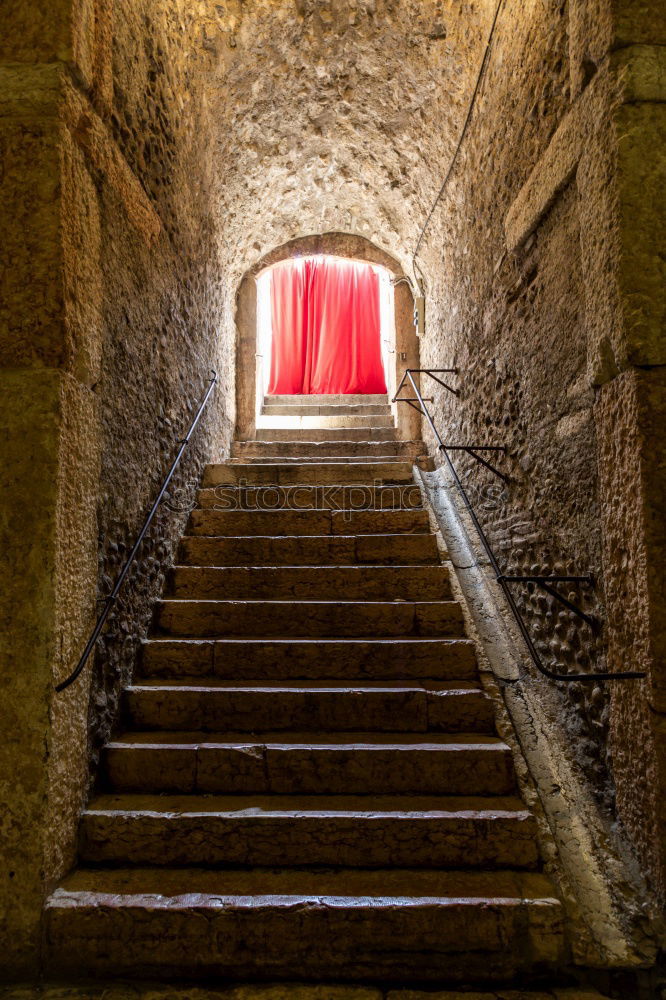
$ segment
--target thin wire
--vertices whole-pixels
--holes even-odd
[[[496,27],[504,0],[498,0],[481,64],[462,130],[447,172],[422,228],[412,256],[412,264],[415,275],[417,270],[422,274],[416,263],[416,259],[426,231],[447,185],[450,178],[463,142],[466,135],[482,80],[484,76]]]

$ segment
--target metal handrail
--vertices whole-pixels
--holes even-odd
[[[194,431],[217,381],[217,373],[211,369],[210,383],[185,436],[180,442],[180,447],[163,482],[156,499],[144,521],[140,532],[110,594],[106,599],[101,613],[75,669],[66,679],[55,686],[55,691],[59,693],[66,689],[79,677],[87,662],[98,638],[117,599],[119,592],[169,484]]]
[[[614,673],[600,672],[582,674],[564,673],[551,670],[544,665],[508,584],[518,582],[533,583],[548,593],[593,628],[597,628],[597,622],[553,588],[552,584],[569,582],[593,586],[593,576],[510,576],[503,573],[450,457],[449,451],[460,450],[464,451],[506,482],[508,478],[475,453],[481,450],[497,450],[505,452],[503,447],[492,448],[476,445],[446,445],[439,433],[413,376],[417,374],[426,374],[457,396],[457,392],[435,376],[445,372],[457,373],[457,369],[406,369],[392,402],[406,402],[425,416],[442,452],[494,572],[496,580],[502,589],[534,663],[540,673],[551,680],[565,682],[638,679],[645,678],[645,672],[627,671]],[[400,398],[399,394],[408,378],[419,405],[411,398]]]

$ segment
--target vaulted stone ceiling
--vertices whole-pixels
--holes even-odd
[[[405,266],[458,139],[481,58],[492,13],[491,0],[260,0],[230,0],[226,3],[201,5],[201,41],[211,63],[207,95],[217,148],[218,205],[223,231],[223,266],[235,277],[274,246],[306,233],[341,230],[365,236],[402,260]]]

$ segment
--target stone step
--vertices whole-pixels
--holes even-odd
[[[458,989],[437,990],[435,994],[430,990],[390,989],[386,992],[371,985],[345,984],[328,980],[315,984],[291,981],[283,986],[272,984],[252,982],[241,983],[231,987],[211,988],[210,984],[203,984],[199,987],[184,987],[166,982],[162,983],[134,981],[128,996],[126,985],[110,986],[103,983],[95,985],[69,985],[66,989],[47,984],[17,989],[0,989],[0,1000],[288,1000],[382,1000],[612,1000],[589,987],[555,987],[546,991],[539,989],[502,990],[500,997],[495,990],[471,993],[464,984]]]
[[[390,464],[405,459],[406,455],[394,455],[385,448],[386,453],[350,455],[346,454],[322,456],[317,454],[301,454],[292,456],[279,454],[269,454],[252,457],[230,458],[227,464],[234,466],[239,464],[252,466],[280,464],[290,466],[322,465],[355,466],[385,464]],[[434,463],[427,454],[419,454],[412,455],[410,461],[424,471],[433,471]]]
[[[362,416],[368,418],[366,422],[374,423],[377,418],[389,418],[392,422],[392,413],[390,403],[302,403],[298,404],[288,403],[274,403],[268,402],[263,405],[261,413],[266,416],[328,416],[335,417]]]
[[[262,405],[275,405],[280,404],[297,405],[340,404],[347,405],[370,404],[388,404],[388,394],[351,394],[277,394],[264,396]]]
[[[348,510],[372,510],[419,509],[424,506],[423,494],[414,481],[404,484],[389,485],[357,484],[301,484],[295,487],[274,485],[254,486],[225,485],[200,489],[197,493],[197,507],[204,509],[231,510],[276,510],[286,508],[306,510],[317,509]]]
[[[313,441],[336,441],[342,438],[349,441],[388,441],[395,440],[397,431],[395,427],[378,427],[367,422],[361,425],[345,428],[339,428],[334,426],[305,428],[301,427],[258,427],[256,434],[257,438],[269,441],[300,441],[305,439]]]
[[[319,865],[373,868],[388,866],[534,869],[538,862],[535,820],[517,798],[501,798],[341,796],[155,796],[106,794],[96,797],[83,813],[80,832],[80,853],[84,863],[121,865],[290,866]]]
[[[324,461],[328,464],[341,466],[389,463],[396,461],[396,455],[382,452],[375,455],[365,455],[361,454],[349,455],[331,455],[324,457],[316,454],[310,455],[304,454],[293,456],[287,456],[275,453],[252,457],[230,458],[228,465],[274,465],[280,463],[293,466],[321,465]],[[433,464],[429,458],[425,456],[414,456],[412,460],[422,468],[432,472]]]
[[[157,626],[164,632],[174,635],[198,637],[231,635],[252,637],[284,637],[291,636],[314,637],[366,637],[422,635],[465,636],[461,607],[456,601],[345,601],[179,600],[165,599],[158,603],[156,611]]]
[[[376,680],[417,678],[447,680],[469,680],[478,676],[474,643],[466,638],[414,638],[404,639],[286,639],[272,640],[250,639],[192,640],[182,639],[149,639],[143,644],[142,676],[164,678],[215,677],[238,681],[242,680],[329,679]]]
[[[182,538],[178,550],[178,560],[181,564],[198,565],[235,565],[286,564],[290,565],[373,564],[397,565],[434,564],[441,560],[435,536],[431,534],[400,534],[265,536],[259,535],[220,537],[200,536],[186,536]]]
[[[460,682],[356,681],[281,682],[249,681],[244,683],[211,679],[206,682],[150,680],[135,682],[124,692],[125,715],[128,725],[137,730],[200,730],[206,732],[248,732],[300,730],[318,732],[325,729],[341,732],[349,731],[454,732],[492,734],[494,730],[494,711],[492,703],[477,684]]]
[[[335,978],[350,981],[393,981],[468,982],[472,971],[476,981],[495,981],[534,971],[545,974],[563,959],[563,913],[549,881],[536,872],[452,872],[417,869],[339,870],[221,870],[144,868],[82,869],[69,876],[47,901],[45,915],[46,966],[51,975],[130,977],[137,975],[155,980],[228,978],[234,980],[293,980],[296,969],[301,979]]]
[[[169,595],[178,598],[208,599],[333,600],[342,593],[347,600],[450,600],[452,595],[448,569],[445,565],[422,566],[370,566],[346,566],[254,566],[232,567],[200,566],[176,566],[169,572],[167,582]]]
[[[257,431],[261,434],[265,429],[281,429],[288,428],[307,433],[313,430],[324,429],[336,429],[341,436],[345,437],[348,431],[367,426],[370,422],[374,428],[388,430],[394,436],[396,432],[396,425],[393,417],[390,413],[370,414],[347,412],[341,409],[337,415],[306,413],[300,415],[288,409],[284,412],[263,412],[258,415],[256,422]]]
[[[280,460],[291,458],[305,460],[313,459],[320,460],[335,457],[345,457],[352,461],[362,457],[389,458],[402,457],[412,459],[427,452],[423,442],[407,440],[360,440],[336,439],[325,441],[308,440],[306,436],[305,439],[289,441],[276,439],[235,441],[232,445],[231,452],[232,459],[250,460],[256,458],[272,459],[276,457]]]
[[[296,464],[281,463],[208,465],[204,472],[202,486],[207,487],[222,485],[255,485],[278,484],[284,486],[304,484],[341,484],[358,483],[379,485],[383,484],[406,483],[413,481],[413,468],[410,462],[374,462],[343,464],[338,463]]]
[[[279,536],[381,534],[419,533],[424,534],[431,532],[428,514],[425,509],[403,510],[356,510],[304,509],[283,508],[272,510],[193,510],[187,528],[188,535],[211,536],[242,536],[246,535]],[[285,497],[296,503],[299,497]]]
[[[153,731],[129,732],[110,741],[103,750],[103,765],[109,791],[246,794],[344,794],[505,795],[514,793],[515,782],[512,759],[508,746],[498,738],[474,734],[426,735],[395,733],[309,733],[222,734]]]
[[[474,643],[464,637],[464,621],[413,478],[411,442],[271,438],[236,444],[231,464],[208,466],[175,566],[168,575],[168,597],[156,606],[156,635],[143,644],[142,672],[122,695],[126,732],[112,739],[100,754],[102,789],[81,817],[80,852],[85,864],[48,898],[45,915],[46,971],[55,978],[275,982],[344,980],[350,983],[462,983],[501,983],[545,976],[563,960],[562,910],[549,881],[538,874],[537,822],[517,796],[512,752],[495,734],[494,707],[479,680]],[[355,420],[325,415],[274,419]]]

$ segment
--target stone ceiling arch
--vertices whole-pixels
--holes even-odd
[[[204,44],[209,63],[205,98],[211,125],[218,182],[216,204],[224,234],[221,265],[235,284],[258,257],[306,232],[352,232],[395,254],[404,269],[457,142],[484,47],[493,5],[490,0],[358,0],[352,3],[323,0],[247,0],[200,8]]]

